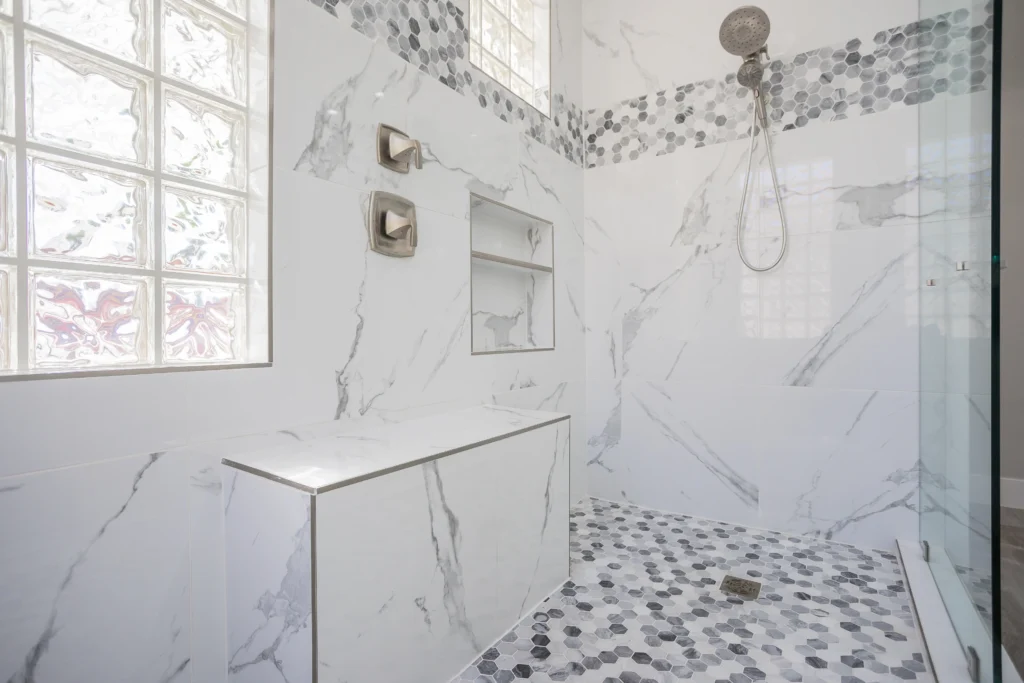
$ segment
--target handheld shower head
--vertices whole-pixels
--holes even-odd
[[[723,22],[720,29],[720,42],[725,50],[734,55],[745,57],[756,53],[764,47],[770,32],[770,22],[766,13],[760,8],[753,6],[742,6],[729,13]]]

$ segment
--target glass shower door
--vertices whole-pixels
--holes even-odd
[[[979,681],[998,681],[1000,658],[997,589],[997,535],[998,411],[995,378],[997,331],[998,222],[993,200],[995,130],[992,110],[998,94],[993,58],[999,3],[970,0],[920,0],[921,22],[934,22],[930,45],[918,45],[913,76],[934,83],[935,98],[919,105],[920,294],[920,535],[928,550],[931,570],[969,663],[976,665]]]

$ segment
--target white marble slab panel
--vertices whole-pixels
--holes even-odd
[[[394,683],[446,680],[458,672],[568,576],[568,426],[562,422],[432,462],[318,496],[317,521],[319,672],[321,682],[382,679]]]
[[[285,680],[304,683],[313,680],[314,654],[312,535],[313,498],[307,494],[254,475],[224,468],[224,515],[227,591],[228,680],[234,683],[260,683]]]
[[[12,681],[69,681],[80,680],[134,683],[141,681],[188,681],[190,676],[189,566],[187,490],[184,460],[157,453],[0,480],[0,513],[5,521],[0,530],[0,678]]]

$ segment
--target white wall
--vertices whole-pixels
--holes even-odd
[[[0,384],[0,586],[0,680],[215,681],[223,674],[223,609],[208,591],[222,576],[223,564],[210,554],[218,545],[221,487],[212,458],[187,458],[164,450],[199,441],[334,419],[395,419],[483,402],[569,411],[574,415],[574,456],[581,459],[584,402],[582,204],[582,170],[549,147],[480,106],[474,94],[459,94],[353,28],[342,4],[339,19],[303,0],[277,0],[274,180],[274,364],[273,368],[103,378],[39,380]],[[557,350],[548,353],[471,357],[469,326],[469,191],[491,196],[555,223]],[[395,190],[418,202],[420,247],[414,259],[391,259],[368,252],[363,210],[372,189]],[[554,90],[571,98],[579,89],[579,2],[560,2],[557,12]],[[375,165],[373,134],[380,121],[394,125],[424,141],[424,169],[399,177]]]
[[[967,218],[986,207],[950,205],[944,191],[967,176],[943,155],[922,183],[918,159],[920,110],[945,107],[941,97],[921,106],[897,106],[865,116],[824,116],[794,130],[774,129],[774,148],[790,230],[789,255],[776,270],[759,276],[743,268],[736,253],[735,228],[748,141],[744,139],[698,147],[689,139],[672,153],[644,154],[586,170],[588,442],[588,479],[592,494],[742,524],[816,535],[864,546],[890,548],[895,539],[918,534],[919,228],[927,222]],[[592,137],[605,109],[618,101],[647,95],[653,113],[659,89],[723,77],[739,63],[717,45],[719,23],[738,2],[709,11],[668,2],[626,6],[608,2],[584,6],[584,99]],[[839,49],[856,37],[870,54],[876,32],[918,19],[916,0],[840,6],[832,3],[764,3],[772,21],[772,57],[829,47]],[[762,264],[778,250],[774,200],[767,173],[757,174],[744,248]],[[596,139],[607,148],[633,124],[622,122],[622,130]],[[620,105],[611,120],[631,115],[629,105]],[[671,121],[674,89],[668,90],[668,116]],[[764,170],[763,147],[756,160]]]

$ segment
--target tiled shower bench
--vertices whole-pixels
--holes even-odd
[[[482,406],[427,418],[339,433],[337,424],[296,431],[294,445],[224,458],[227,607],[229,679],[232,683],[334,683],[446,683],[569,577],[569,415]]]

